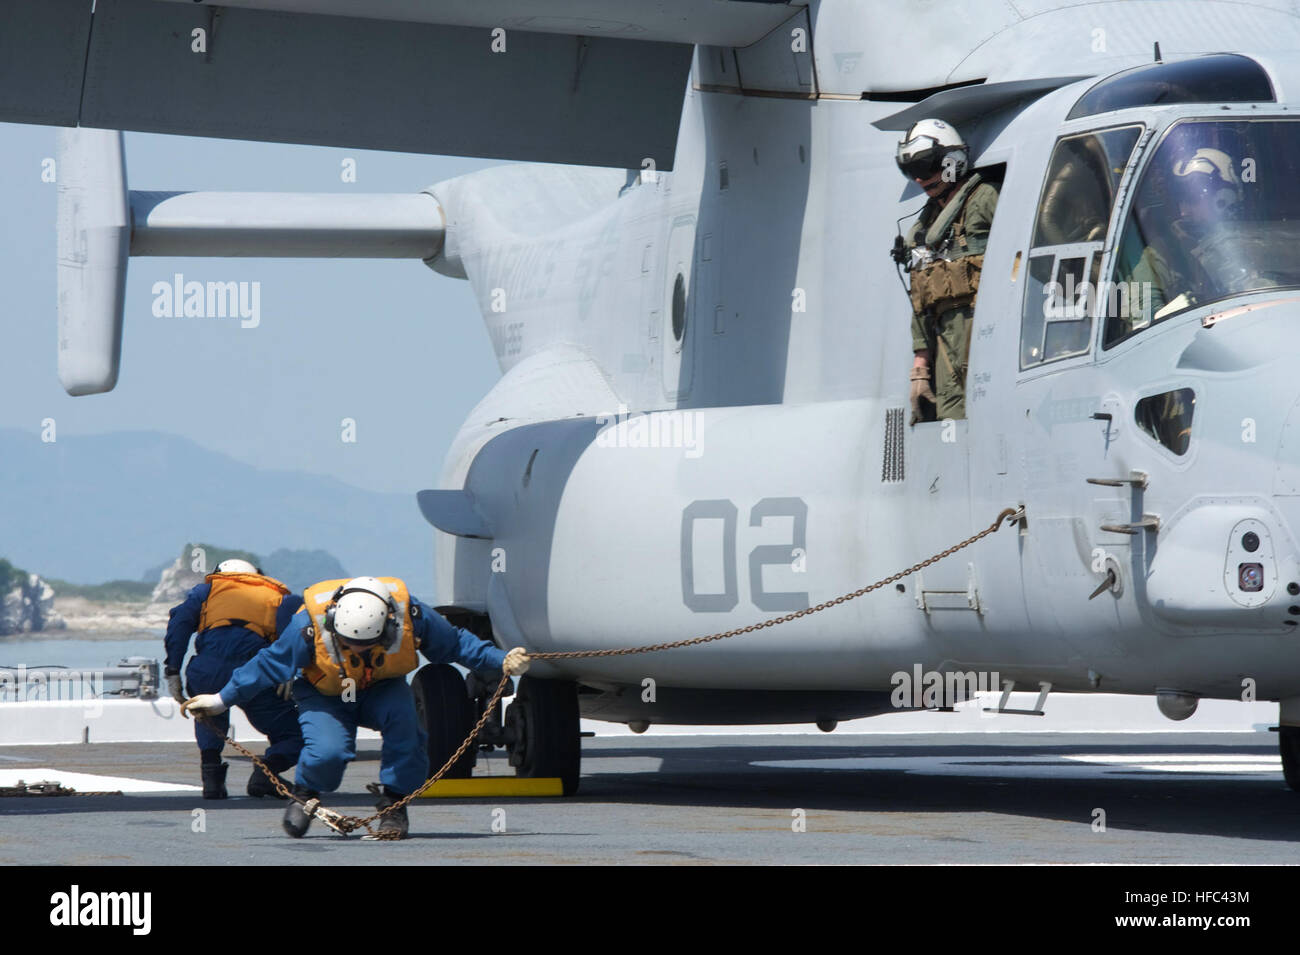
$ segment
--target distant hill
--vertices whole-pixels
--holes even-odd
[[[269,554],[260,566],[266,573],[287,585],[292,591],[299,593],[309,586],[322,580],[344,578],[351,576],[337,559],[323,550],[306,551],[282,549]],[[428,590],[427,586],[416,590]]]
[[[43,575],[77,583],[139,579],[144,570],[158,567],[160,557],[175,553],[180,540],[211,540],[266,556],[266,573],[294,578],[323,571],[396,576],[407,579],[416,595],[432,600],[432,530],[420,515],[414,495],[385,494],[359,489],[327,477],[297,472],[260,470],[178,436],[149,432],[131,432],[86,436],[59,436],[57,443],[42,443],[35,433],[0,428],[0,461],[4,462],[5,493],[0,504],[0,553],[17,565]],[[326,552],[296,556],[288,551]]]
[[[54,590],[56,597],[79,597],[98,602],[147,602],[153,590],[153,584],[129,580],[114,580],[96,584],[77,584],[56,578],[45,578],[46,583]]]
[[[186,593],[227,560],[236,558],[247,561],[268,575],[284,583],[294,592],[301,592],[309,586],[322,580],[339,578],[348,576],[337,559],[323,550],[302,550],[278,549],[265,558],[251,551],[230,548],[204,541],[186,543],[176,558],[160,570],[153,583],[113,582],[132,588],[145,588],[147,597],[153,602],[173,605],[183,599]],[[87,591],[81,595],[93,597],[96,588],[78,588],[62,583],[64,592]],[[202,555],[202,563],[198,562],[199,551]],[[100,589],[114,586],[106,583]]]

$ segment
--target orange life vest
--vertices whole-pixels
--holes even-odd
[[[237,626],[250,630],[269,642],[277,639],[276,616],[283,597],[290,594],[290,590],[276,579],[260,575],[243,573],[213,573],[204,578],[210,586],[210,592],[200,611],[198,630],[200,634],[214,627]]]
[[[314,661],[303,669],[303,675],[322,695],[342,696],[347,678],[353,680],[355,689],[363,690],[381,680],[403,676],[417,668],[419,642],[414,632],[409,593],[403,581],[395,578],[377,578],[386,585],[396,606],[396,616],[401,625],[394,628],[393,636],[362,651],[350,649],[343,641],[325,627],[326,614],[338,590],[347,583],[347,579],[322,581],[304,591],[304,608],[310,616],[311,623],[303,637],[314,644]]]

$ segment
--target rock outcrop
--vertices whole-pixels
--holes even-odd
[[[155,587],[150,598],[150,610],[160,607],[168,609],[183,601],[192,588],[203,582],[205,575],[192,570],[190,563],[179,557],[170,566],[163,570],[158,583]]]
[[[60,629],[66,628],[66,622],[54,607],[55,594],[53,588],[36,574],[27,574],[0,597],[0,636]]]

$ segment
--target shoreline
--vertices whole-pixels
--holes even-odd
[[[83,640],[90,641],[161,639],[168,621],[169,608],[147,602],[97,601],[77,596],[56,596],[53,602],[53,619],[63,625],[0,635],[0,646],[19,641]]]
[[[45,641],[49,642],[72,641],[106,642],[140,640],[158,640],[161,648],[164,628],[153,629],[135,628],[109,629],[105,628],[83,629],[63,629],[16,633],[0,636],[0,648],[16,643]]]

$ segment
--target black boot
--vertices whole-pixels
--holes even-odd
[[[221,761],[221,755],[219,751],[203,750],[201,754],[201,773],[203,789],[202,795],[204,799],[226,799],[228,795],[225,783],[228,765]]]
[[[249,779],[246,789],[248,795],[252,797],[270,796],[279,799],[285,799],[274,786],[270,779],[262,769],[255,765]],[[279,775],[294,764],[287,757],[281,756],[271,756],[263,759],[263,763],[270,769],[287,789],[292,789],[292,785]]]
[[[295,799],[288,804],[283,819],[283,827],[287,834],[296,838],[302,837],[310,825],[312,817],[305,812],[302,804]],[[293,788],[294,795],[305,802],[315,798],[320,794],[296,784]]]
[[[395,839],[404,839],[408,836],[409,823],[406,807],[404,806],[382,816],[379,821],[378,828],[380,833],[396,833]],[[368,788],[375,794],[380,796],[375,808],[380,811],[385,810],[407,796],[384,785],[381,795],[378,786],[371,784]],[[391,834],[388,838],[394,838]]]

